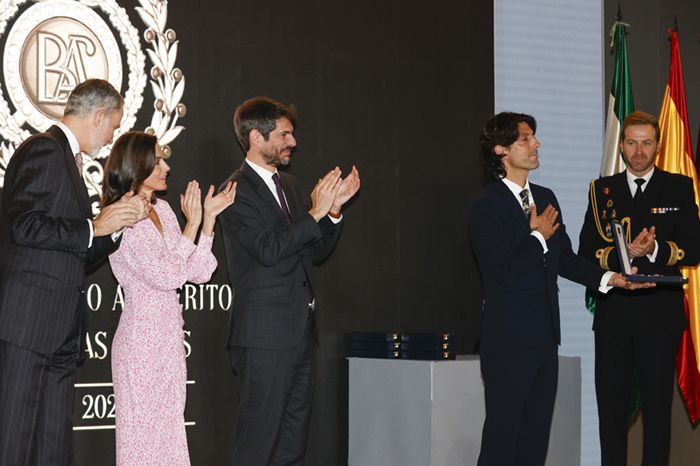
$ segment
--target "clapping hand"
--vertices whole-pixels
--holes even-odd
[[[312,206],[309,213],[317,222],[327,215],[333,206],[336,197],[342,185],[341,172],[337,166],[318,181],[311,194]]]
[[[183,235],[187,237],[194,242],[196,238],[197,232],[202,220],[201,191],[198,182],[194,180],[189,182],[186,188],[185,193],[180,195],[181,209],[186,219],[186,224],[183,230]]]
[[[359,173],[354,164],[351,171],[345,178],[341,180],[341,185],[336,195],[330,211],[339,215],[342,206],[356,194],[360,188],[361,183]]]
[[[192,224],[197,230],[201,222],[202,216],[201,193],[198,182],[195,180],[189,182],[186,188],[185,193],[180,195],[181,208],[188,224]]]
[[[236,192],[237,183],[229,181],[224,188],[218,194],[214,195],[215,189],[213,185],[210,186],[204,202],[204,221],[202,229],[202,233],[208,236],[212,236],[216,217],[228,207],[234,203]]]
[[[644,227],[631,244],[628,244],[628,249],[630,258],[642,257],[652,253],[655,247],[655,227],[653,226],[648,229]]]
[[[204,202],[204,210],[205,216],[208,215],[215,217],[219,215],[224,210],[233,203],[235,199],[237,183],[229,181],[221,192],[215,195],[214,194],[215,189],[213,185],[210,186]]]

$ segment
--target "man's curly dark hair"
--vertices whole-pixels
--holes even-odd
[[[519,137],[519,131],[518,127],[519,123],[527,123],[535,134],[536,130],[536,119],[530,115],[520,113],[508,112],[502,112],[489,118],[483,127],[480,136],[480,143],[483,160],[485,178],[489,180],[498,180],[506,176],[506,171],[500,156],[494,152],[494,148],[498,145],[507,147],[514,143]]]

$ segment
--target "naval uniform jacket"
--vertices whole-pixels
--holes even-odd
[[[695,266],[700,260],[700,222],[691,178],[655,169],[643,193],[639,206],[635,208],[625,172],[592,181],[589,190],[589,203],[579,241],[579,255],[605,269],[616,271],[621,271],[613,239],[611,223],[613,219],[620,221],[624,227],[627,241],[631,242],[643,228],[656,227],[656,240],[658,244],[658,251],[654,264],[645,257],[635,258],[632,263],[640,274],[654,274],[679,275],[679,266]],[[593,327],[594,331],[611,331],[631,335],[642,335],[659,331],[680,330],[686,326],[682,287],[675,285],[658,285],[654,288],[634,291],[615,289],[604,295],[596,292],[596,308]]]

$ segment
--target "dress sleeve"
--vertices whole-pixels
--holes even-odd
[[[214,236],[207,236],[201,233],[198,243],[193,253],[187,258],[188,272],[188,276],[187,281],[199,284],[209,281],[217,266],[217,261],[212,252],[212,247]]]
[[[175,217],[166,213],[160,217],[164,228],[177,229],[177,235],[167,235],[168,238],[176,238],[174,245],[167,245],[152,225],[144,224],[148,219],[144,220],[135,228],[125,230],[121,244],[113,263],[113,271],[120,282],[129,282],[136,278],[150,287],[159,290],[175,290],[188,281],[199,283],[207,282],[218,264],[211,251],[213,238],[202,235],[197,246],[181,233]]]

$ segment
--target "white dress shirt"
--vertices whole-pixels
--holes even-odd
[[[524,189],[528,189],[529,199],[529,205],[532,206],[535,202],[528,179],[523,187],[512,181],[506,178],[502,178],[501,180],[513,194],[519,204],[521,204],[520,192]],[[608,285],[610,278],[616,273],[611,271],[606,271],[601,278],[598,290],[603,293],[607,293],[612,287]],[[547,254],[548,250],[545,239],[541,233],[537,231],[531,231],[531,235],[538,239],[543,248],[543,254]]]

